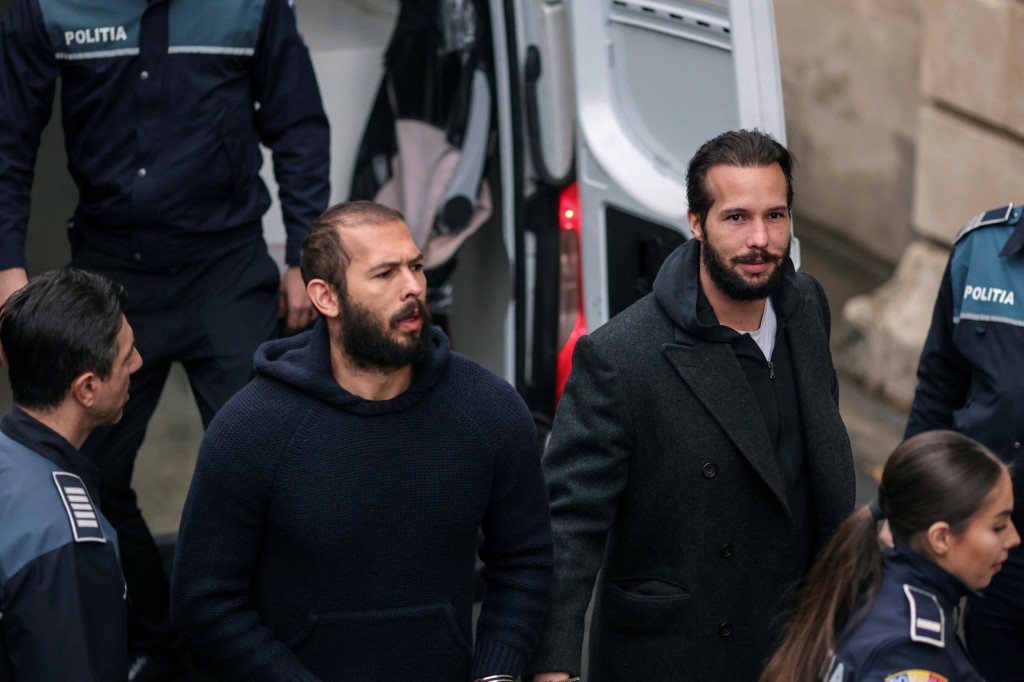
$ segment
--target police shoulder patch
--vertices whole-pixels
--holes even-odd
[[[957,243],[965,236],[977,228],[988,226],[1013,225],[1019,222],[1024,211],[1024,205],[1014,208],[1014,204],[1011,202],[983,212],[975,216],[963,226],[953,238],[953,244]]]
[[[99,521],[99,515],[93,504],[83,481],[77,476],[68,472],[54,471],[52,476],[65,507],[71,526],[72,531],[76,542],[95,542],[106,543],[106,539]]]
[[[919,588],[904,584],[903,588],[908,601],[910,612],[910,637],[912,641],[926,643],[941,648],[945,648],[945,615],[935,595]]]
[[[920,669],[910,669],[891,674],[884,678],[884,682],[949,682],[947,677],[931,671]]]

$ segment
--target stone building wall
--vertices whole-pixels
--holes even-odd
[[[953,234],[976,213],[1001,204],[1024,201],[1024,75],[1020,38],[1024,33],[1024,0],[775,0],[790,145],[801,160],[799,208],[805,216],[872,256],[898,263],[893,279],[872,293],[849,300],[843,314],[852,331],[839,356],[840,367],[898,407],[908,408],[913,396],[916,366]]]
[[[921,98],[919,56],[922,39],[920,0],[774,0],[789,145],[798,160],[796,209],[797,229],[807,222],[839,235],[871,257],[893,264],[911,238],[910,225],[917,115]]]

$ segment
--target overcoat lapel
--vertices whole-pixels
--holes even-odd
[[[792,356],[801,360],[792,362],[801,412],[805,423],[814,423],[814,416],[809,411],[818,411],[822,405],[834,404],[834,400],[830,392],[832,368],[826,357],[814,349],[828,348],[828,342],[815,318],[803,312],[802,308],[807,305],[805,300],[794,314],[786,322],[785,331]],[[806,435],[813,439],[813,429],[808,429]],[[807,440],[810,447],[811,440]]]
[[[832,392],[834,373],[830,357],[827,353],[828,341],[820,321],[809,309],[814,304],[809,297],[805,296],[787,321],[785,330],[792,356],[801,360],[792,363],[804,429],[805,447],[812,488],[815,496],[833,498],[853,497],[848,493],[853,489],[848,478],[850,456],[849,439]],[[846,509],[845,503],[828,507],[818,504],[819,532],[823,535],[833,532],[843,518],[822,517],[824,510],[831,508]]]
[[[729,344],[698,341],[678,330],[675,344],[663,345],[663,352],[678,374],[719,425],[723,431],[774,493],[784,508],[788,511],[788,503],[780,470],[757,404],[751,393],[747,380]]]

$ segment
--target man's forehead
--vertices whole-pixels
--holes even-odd
[[[382,261],[415,259],[421,255],[405,223],[395,221],[386,224],[370,225],[360,225],[342,228],[339,233],[350,256],[352,263],[369,264]]]
[[[723,199],[728,201],[730,197],[738,197],[742,196],[761,199],[774,194],[783,207],[787,202],[788,187],[784,173],[778,163],[767,166],[738,166],[722,164],[713,166],[708,170],[706,181],[714,203],[718,204]]]

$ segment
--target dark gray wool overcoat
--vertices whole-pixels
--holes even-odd
[[[780,470],[754,395],[729,343],[709,340],[701,332],[708,327],[698,320],[697,247],[690,240],[669,257],[651,293],[577,344],[572,372],[557,413],[544,465],[549,487],[555,540],[555,579],[549,613],[538,648],[526,671],[580,671],[585,611],[594,593],[588,682],[756,681],[790,611],[790,590],[807,569],[808,557],[792,549],[795,533]],[[853,507],[855,486],[850,442],[838,409],[838,386],[829,348],[829,309],[819,282],[787,265],[787,283],[773,303],[790,348],[812,493],[812,551],[820,549]]]

